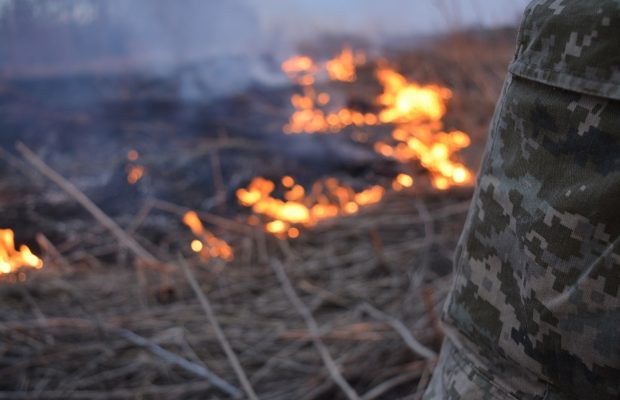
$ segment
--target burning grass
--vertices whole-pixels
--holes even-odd
[[[314,85],[323,67],[308,56],[295,56],[284,62],[282,68],[294,82],[300,85],[303,94],[294,94],[290,100],[295,109],[283,130],[290,134],[338,133],[350,126],[369,129],[381,125],[388,125],[393,129],[390,141],[374,140],[374,150],[385,157],[392,158],[403,164],[418,162],[432,174],[431,182],[435,188],[442,190],[455,186],[465,186],[473,183],[473,172],[458,159],[457,153],[471,144],[469,134],[458,130],[445,133],[443,119],[447,111],[447,105],[453,94],[451,90],[438,84],[422,84],[410,81],[382,59],[375,61],[375,76],[383,91],[375,100],[376,112],[363,112],[345,107],[338,110],[324,111],[329,108],[330,96],[327,92],[318,93]],[[364,53],[357,53],[355,59],[351,48],[345,48],[340,55],[324,64],[330,79],[351,82],[356,80],[356,67],[367,62]],[[348,71],[345,78],[342,73],[337,74],[332,71]],[[391,186],[398,187],[400,183],[396,182]]]
[[[8,274],[17,271],[21,268],[28,267],[38,269],[42,268],[43,264],[42,260],[38,257],[34,255],[28,246],[22,244],[18,250],[15,246],[13,229],[0,229],[0,274]]]
[[[312,399],[341,398],[340,391],[324,369],[323,362],[313,346],[309,328],[288,299],[270,264],[280,259],[296,291],[318,322],[320,337],[344,376],[360,395],[368,394],[367,398],[392,398],[415,394],[423,388],[433,364],[407,346],[393,323],[400,321],[422,345],[437,352],[440,335],[435,325],[439,306],[449,285],[450,258],[467,206],[468,190],[446,196],[425,195],[412,202],[410,195],[403,192],[386,197],[380,207],[369,208],[353,216],[332,220],[291,241],[278,239],[256,228],[251,235],[232,241],[236,249],[235,259],[227,263],[218,259],[186,256],[253,387],[262,399]],[[43,272],[22,283],[2,287],[0,293],[5,309],[0,334],[7,346],[0,360],[3,366],[1,390],[36,391],[41,398],[225,398],[223,393],[205,380],[118,332],[118,328],[126,329],[199,366],[204,361],[210,370],[236,385],[236,376],[179,269],[163,274],[141,269],[145,286],[135,285],[141,279],[130,269],[86,268],[71,265],[64,272],[62,262],[49,256]]]
[[[288,235],[289,239],[299,237],[299,229],[294,225],[302,225],[306,227],[313,227],[323,220],[332,219],[340,216],[356,214],[363,207],[378,204],[384,196],[385,189],[378,185],[356,192],[352,188],[342,184],[336,178],[330,178],[313,183],[310,194],[306,195],[304,187],[296,183],[291,176],[285,176],[281,182],[284,189],[283,196],[286,200],[280,200],[272,195],[276,187],[274,182],[260,177],[253,179],[248,188],[237,189],[237,197],[244,206],[250,207],[255,214],[265,216],[269,220],[265,225],[265,230],[280,237]]]
[[[460,233],[486,129],[512,48],[512,33],[506,41],[478,41],[475,36],[458,35],[434,44],[435,48],[389,54],[389,64],[369,66],[369,59],[349,48],[324,63],[302,56],[288,61],[299,87],[292,99],[293,113],[321,111],[327,126],[331,117],[341,134],[360,141],[374,156],[396,162],[386,173],[359,177],[303,179],[282,168],[269,175],[256,172],[249,163],[241,177],[225,176],[214,154],[229,147],[250,153],[248,140],[220,138],[208,145],[209,162],[190,163],[210,166],[215,177],[213,199],[199,199],[189,208],[192,190],[183,191],[187,206],[148,197],[135,213],[110,218],[74,186],[66,184],[22,148],[27,159],[63,190],[53,189],[25,162],[4,154],[19,183],[32,182],[37,194],[20,197],[37,220],[36,233],[53,224],[64,234],[57,237],[37,236],[36,256],[27,248],[16,250],[12,234],[0,243],[0,264],[11,258],[11,270],[0,287],[0,398],[185,398],[235,398],[248,383],[261,399],[352,399],[349,389],[364,399],[418,398],[431,375],[442,334],[436,317],[450,281],[452,251]],[[120,155],[122,186],[137,190],[158,177],[156,159],[169,168],[170,160],[133,149]],[[167,180],[171,187],[193,189],[197,184],[186,173]],[[80,216],[59,222],[44,211],[61,207]],[[280,109],[275,122],[289,122],[283,130],[295,133],[293,116]],[[348,104],[330,110],[343,95],[330,85],[337,85],[347,99],[362,100],[363,106]],[[90,214],[79,214],[57,199],[77,200]],[[325,87],[316,80],[321,69],[330,83]],[[195,280],[183,276],[183,262],[187,262]],[[169,134],[167,124],[148,125]],[[7,180],[2,181],[0,194],[9,193]],[[202,151],[200,145],[188,143],[193,153]],[[422,109],[411,98],[425,98]],[[240,384],[239,366],[248,381]],[[305,127],[297,133],[313,134]],[[375,95],[368,87],[378,84]]]

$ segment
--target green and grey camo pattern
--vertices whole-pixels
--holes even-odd
[[[517,59],[510,65],[510,72],[552,85],[589,94],[598,95],[620,100],[620,1],[616,0],[538,0],[530,3],[526,9],[519,35],[517,46]]]
[[[620,1],[536,0],[528,6],[520,31],[517,52],[491,124],[490,136],[469,215],[455,255],[455,281],[442,315],[447,338],[438,365],[424,399],[620,399],[620,96]]]

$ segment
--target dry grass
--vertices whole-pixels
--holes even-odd
[[[382,203],[355,216],[329,221],[291,241],[277,239],[255,230],[227,220],[215,221],[219,234],[232,242],[237,258],[229,264],[216,260],[205,262],[188,253],[184,255],[213,314],[205,318],[205,302],[198,299],[178,263],[176,248],[185,247],[191,236],[172,227],[156,246],[141,235],[141,223],[150,217],[148,212],[122,224],[141,244],[172,267],[159,272],[130,261],[110,265],[97,255],[126,253],[106,230],[90,220],[79,226],[90,226],[55,249],[43,237],[40,241],[47,249],[44,269],[28,275],[27,281],[0,285],[0,399],[127,399],[223,399],[254,391],[259,399],[417,399],[428,382],[442,338],[437,318],[440,306],[450,286],[452,253],[461,230],[471,191],[466,189],[438,193],[421,187],[412,192],[390,193]],[[475,166],[486,136],[486,129],[512,49],[511,35],[501,39],[484,39],[473,34],[449,38],[428,49],[392,54],[390,60],[411,77],[445,84],[455,91],[446,125],[470,132],[475,142],[466,158]],[[238,361],[242,374],[231,365],[231,352]],[[243,386],[237,377],[245,375],[248,380]],[[231,347],[222,351],[222,337]],[[178,210],[168,204],[166,212]],[[28,175],[27,166],[17,164]],[[219,335],[214,320],[222,327]]]

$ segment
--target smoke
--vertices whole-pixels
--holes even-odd
[[[404,0],[377,2],[372,0],[223,0],[0,0],[0,78],[66,76],[86,73],[111,74],[134,72],[162,74],[173,74],[181,83],[181,92],[187,96],[216,96],[241,90],[253,83],[273,84],[284,83],[285,79],[278,73],[279,62],[294,51],[299,42],[315,39],[325,34],[358,36],[376,45],[398,35],[425,34],[450,27],[457,18],[461,25],[514,21],[525,0],[485,0],[412,2]],[[444,4],[456,11],[444,16],[438,4]]]

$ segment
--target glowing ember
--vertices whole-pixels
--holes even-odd
[[[0,274],[6,274],[17,271],[19,268],[28,267],[38,269],[42,268],[43,264],[42,260],[32,253],[30,249],[25,245],[20,246],[19,250],[15,249],[14,236],[14,232],[10,229],[0,229]]]
[[[129,151],[127,155],[127,159],[130,161],[137,161],[139,157],[139,154],[137,150],[132,149],[132,150]]]
[[[132,184],[136,184],[143,176],[145,171],[144,167],[139,165],[129,165],[127,169],[127,179],[128,183]]]
[[[409,175],[403,173],[399,173],[396,177],[392,183],[392,188],[396,191],[400,191],[406,188],[408,188],[412,187],[414,183],[414,178]]]
[[[281,66],[283,71],[289,75],[293,75],[313,72],[316,68],[314,61],[310,57],[306,56],[295,56],[284,61]]]
[[[188,211],[183,217],[183,221],[191,230],[197,238],[191,242],[190,246],[193,251],[201,255],[202,259],[217,258],[227,261],[231,261],[234,257],[232,248],[224,241],[218,238],[210,232],[205,229],[196,212],[192,211]]]
[[[273,196],[276,186],[274,182],[258,176],[252,180],[247,188],[237,190],[237,197],[240,204],[251,208],[256,215],[261,215],[269,220],[264,227],[266,231],[280,236],[287,235],[292,238],[299,237],[300,231],[294,225],[312,226],[323,220],[345,215],[355,214],[362,207],[378,203],[383,197],[385,191],[383,187],[376,185],[364,190],[357,192],[351,188],[342,184],[334,178],[329,178],[315,183],[308,194],[302,186],[295,184],[293,179],[283,179],[282,191],[284,199],[277,198]]]
[[[141,165],[135,164],[135,163],[139,158],[140,156],[137,150],[131,149],[127,154],[127,158],[130,162],[125,168],[127,175],[127,180],[131,185],[135,184],[143,177],[145,172],[145,168]]]

